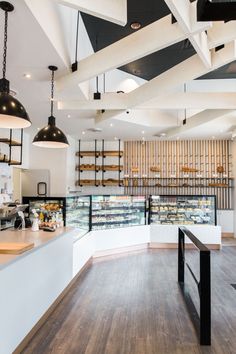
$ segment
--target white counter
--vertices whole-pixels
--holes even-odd
[[[74,262],[79,258],[80,262],[77,268],[77,272],[82,268],[87,258],[82,258],[83,251],[81,247],[78,256],[74,250],[74,239],[78,231],[71,228],[61,228],[52,233],[41,231],[37,232],[25,231],[4,231],[0,233],[0,242],[34,242],[35,246],[34,248],[20,255],[15,256],[11,255],[0,255],[0,282],[1,286],[0,297],[0,354],[11,354],[59,296],[72,280],[75,274],[74,269]],[[83,239],[77,241],[77,247],[79,242],[83,242]],[[92,256],[87,254],[88,258]]]

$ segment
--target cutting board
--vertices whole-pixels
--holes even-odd
[[[10,254],[17,255],[22,253],[28,250],[33,248],[34,247],[34,243],[19,243],[21,242],[14,243],[16,242],[8,243],[4,243],[0,242],[0,254]]]

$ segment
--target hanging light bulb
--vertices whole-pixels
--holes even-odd
[[[49,148],[65,148],[69,146],[69,144],[67,138],[63,132],[55,125],[56,120],[54,116],[53,117],[54,109],[54,73],[57,69],[57,67],[55,66],[50,66],[48,67],[51,72],[52,72],[51,83],[51,115],[48,119],[48,125],[40,130],[36,135],[33,140],[33,145],[40,147]]]
[[[3,67],[2,71],[3,75],[2,79],[0,79],[0,128],[8,128],[12,129],[25,128],[30,126],[31,122],[27,113],[23,105],[15,98],[10,94],[10,82],[6,78],[6,69],[7,47],[7,39],[8,17],[8,12],[12,12],[14,10],[14,6],[9,3],[4,1],[0,1],[0,7],[5,13],[4,39],[3,56]]]

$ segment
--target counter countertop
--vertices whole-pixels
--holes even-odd
[[[6,230],[0,232],[0,242],[7,243],[12,242],[16,243],[17,242],[25,242],[34,243],[34,247],[28,251],[18,255],[0,254],[0,270],[11,263],[31,253],[44,246],[48,243],[60,237],[65,234],[71,234],[71,237],[75,237],[75,233],[79,231],[70,227],[63,227],[58,229],[54,232],[46,232],[41,230],[34,232],[30,229],[24,230],[25,231],[19,230]]]

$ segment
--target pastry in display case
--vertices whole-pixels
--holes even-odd
[[[28,204],[28,208],[26,210],[30,219],[33,219],[33,214],[35,211],[38,215],[39,221],[39,227],[57,227],[65,225],[65,198],[55,197],[23,197],[23,203]]]
[[[145,196],[134,196],[112,195],[96,195],[92,197],[92,230],[97,230],[126,227],[131,226],[145,225],[146,216],[146,200]]]
[[[72,196],[70,197],[60,197],[56,198],[48,197],[23,197],[23,202],[29,205],[27,212],[28,212],[30,218],[32,215],[32,210],[35,210],[39,216],[40,225],[45,227],[46,226],[52,226],[59,223],[65,226],[69,226],[74,227],[78,229],[79,234],[83,234],[87,233],[90,229],[90,196]]]
[[[82,232],[86,233],[90,231],[90,196],[76,196],[72,197],[67,197],[66,200],[66,225],[69,226],[78,228]]]
[[[195,225],[193,224],[202,225],[200,224],[216,225],[216,197],[207,195],[203,196],[181,196],[174,196],[169,195],[165,196],[151,196],[149,203],[149,224],[176,225]]]

